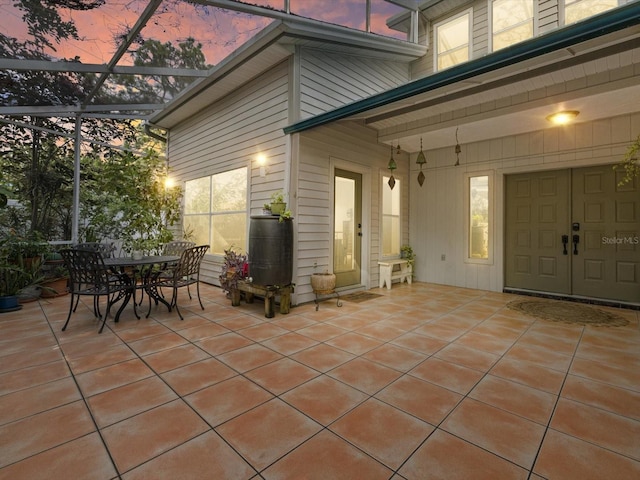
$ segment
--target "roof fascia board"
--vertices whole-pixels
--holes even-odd
[[[106,64],[86,64],[78,62],[39,60],[12,59],[0,58],[0,69],[5,70],[28,71],[26,70],[61,72],[84,73],[110,73],[119,74],[142,75],[176,76],[185,77],[205,77],[209,74],[209,70],[183,69],[164,67],[122,66],[117,66],[110,70]]]
[[[367,51],[374,51],[388,53],[396,56],[400,55],[408,57],[410,61],[419,58],[427,53],[427,48],[426,46],[360,31],[340,28],[338,29],[329,29],[325,24],[317,25],[306,25],[301,27],[296,21],[284,20],[286,37],[311,40],[322,42],[327,42],[337,46],[342,45],[364,49]]]
[[[564,48],[636,25],[640,23],[640,2],[634,2],[594,17],[589,20],[547,34],[465,63],[409,83],[399,87],[315,116],[284,128],[284,134],[296,133],[348,117],[401,100],[508,66],[512,64],[544,55]]]

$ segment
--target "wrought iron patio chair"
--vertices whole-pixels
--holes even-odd
[[[123,298],[122,304],[116,313],[115,320],[117,322],[121,313],[132,294],[131,278],[127,275],[114,273],[105,265],[103,255],[99,251],[88,249],[76,249],[65,249],[60,252],[70,275],[69,287],[70,291],[70,304],[68,316],[62,330],[66,329],[72,313],[76,311],[80,296],[92,296],[94,303],[94,314],[103,320],[99,333],[102,333],[112,305]],[[106,297],[107,303],[104,317],[100,314],[99,303],[101,297]]]
[[[77,249],[90,250],[96,251],[101,253],[104,258],[108,258],[112,257],[116,249],[115,244],[111,243],[87,242],[83,243],[76,244],[73,248]]]
[[[183,251],[187,249],[187,248],[191,248],[196,246],[196,242],[186,241],[173,241],[166,243],[163,247],[162,255],[181,255]]]
[[[206,244],[185,249],[182,253],[179,262],[171,267],[158,277],[157,282],[158,287],[172,288],[172,298],[170,302],[170,308],[175,308],[182,321],[183,317],[178,307],[177,298],[179,288],[186,287],[192,284],[196,284],[198,300],[202,309],[205,310],[200,297],[199,282],[199,277],[201,264],[205,254],[210,247]],[[192,297],[190,291],[188,291],[190,300]]]

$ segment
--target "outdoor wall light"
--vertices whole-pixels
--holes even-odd
[[[391,174],[388,184],[389,186],[392,191],[394,187],[396,182],[394,176],[393,177],[393,172],[397,167],[397,165],[393,157],[393,144],[391,147],[391,155],[387,168],[390,170]]]
[[[164,181],[165,190],[166,189],[170,189],[174,187],[175,185],[175,180],[171,177],[167,176]]]
[[[423,172],[422,171],[423,165],[425,165],[427,161],[423,151],[422,138],[421,136],[420,140],[421,148],[420,146],[420,151],[417,157],[416,162],[420,167],[420,171],[417,178],[418,180],[419,185],[422,186],[424,182],[425,178],[425,176]]]
[[[256,163],[258,164],[259,168],[259,173],[260,177],[266,177],[267,170],[266,167],[267,160],[265,155],[263,154],[258,154],[256,158]]]
[[[558,112],[557,112],[547,116],[546,120],[556,125],[564,125],[569,123],[575,119],[578,115],[580,111],[572,110],[567,110]]]

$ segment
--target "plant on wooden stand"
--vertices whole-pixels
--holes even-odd
[[[238,285],[238,281],[243,280],[247,275],[247,255],[235,251],[231,245],[228,249],[224,250],[224,261],[221,273],[219,277],[221,287],[232,296],[232,305],[238,305],[240,300],[240,293],[237,289]],[[237,298],[233,298],[234,294]]]

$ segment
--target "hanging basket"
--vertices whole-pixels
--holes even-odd
[[[311,285],[314,293],[322,295],[323,294],[329,294],[334,292],[336,283],[336,278],[335,274],[329,273],[315,273],[311,275]]]

